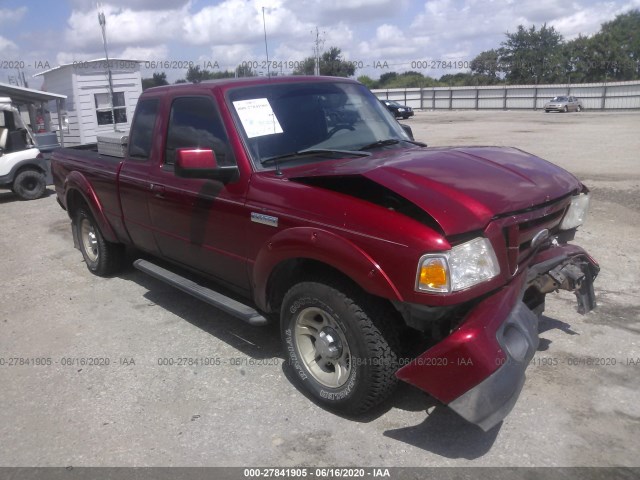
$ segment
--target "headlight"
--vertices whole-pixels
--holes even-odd
[[[398,110],[399,112],[403,112],[406,110],[403,108],[399,108]]]
[[[580,194],[572,197],[570,205],[560,225],[560,230],[569,230],[577,227],[583,224],[585,220],[589,208],[590,198],[589,194]]]
[[[416,283],[416,290],[420,291],[438,293],[448,293],[465,289],[496,277],[501,271],[494,251],[488,239],[480,237],[459,245],[444,253],[423,255],[419,262]]]

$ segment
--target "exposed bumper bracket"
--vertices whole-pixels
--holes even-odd
[[[586,260],[579,257],[571,257],[562,262],[546,273],[539,276],[531,283],[536,286],[541,293],[545,294],[557,289],[561,289],[571,291],[576,295],[578,306],[577,311],[581,314],[585,314],[594,309],[597,305],[593,284],[596,276],[598,272],[598,268]]]

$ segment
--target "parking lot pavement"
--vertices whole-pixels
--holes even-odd
[[[546,115],[541,112],[419,112],[409,122],[417,139],[433,145],[489,144],[518,146],[571,170],[593,190],[590,218],[575,239],[601,263],[602,271],[596,282],[599,308],[583,318],[575,312],[573,295],[565,292],[550,295],[541,325],[541,347],[528,370],[528,380],[515,408],[503,423],[485,434],[417,390],[403,385],[387,403],[365,417],[345,418],[323,411],[288,381],[276,327],[253,328],[132,269],[108,280],[90,275],[72,244],[69,221],[50,188],[48,197],[28,202],[17,201],[11,193],[0,193],[1,255],[0,306],[0,421],[0,466],[180,466],[315,465],[330,466],[638,466],[637,441],[640,436],[640,204],[639,113]]]

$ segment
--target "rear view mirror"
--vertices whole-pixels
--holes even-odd
[[[223,182],[228,182],[237,178],[239,172],[237,166],[218,166],[215,153],[210,149],[184,148],[176,150],[175,173],[178,177],[188,178],[194,178],[219,180]]]
[[[409,137],[411,140],[415,140],[413,135],[412,130],[410,126],[405,124],[400,124],[400,125],[405,132]]]

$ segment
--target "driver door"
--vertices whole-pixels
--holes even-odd
[[[246,180],[242,178],[236,182],[227,184],[215,180],[182,178],[175,175],[174,168],[176,150],[180,148],[204,148],[213,150],[219,165],[228,166],[237,164],[214,98],[200,94],[191,96],[178,96],[171,99],[170,112],[161,164],[148,178],[151,183],[148,202],[151,221],[158,246],[163,256],[197,270],[216,277],[226,283],[248,290],[249,283],[247,274],[244,235],[247,224],[245,210]]]

